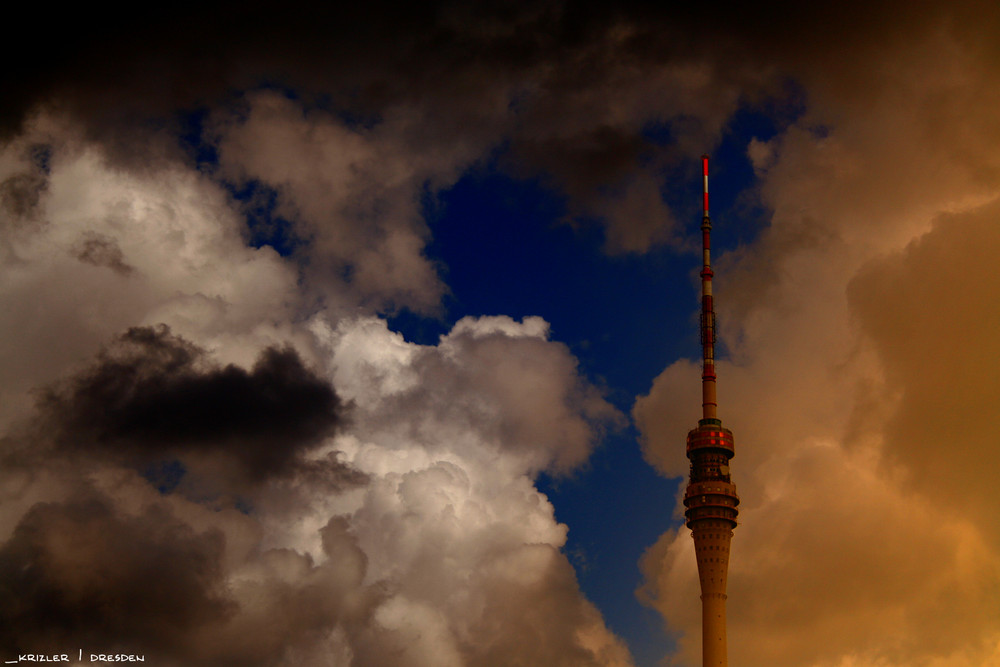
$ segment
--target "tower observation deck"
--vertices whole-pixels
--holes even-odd
[[[729,461],[734,455],[734,439],[731,431],[723,426],[717,414],[715,359],[716,326],[712,290],[712,272],[710,260],[710,239],[711,225],[708,202],[708,155],[702,158],[704,186],[704,213],[701,226],[703,243],[703,267],[701,271],[701,310],[700,327],[703,356],[702,387],[702,416],[697,427],[688,433],[686,451],[690,464],[690,477],[684,498],[686,524],[691,529],[695,547],[701,590],[702,609],[703,667],[727,667],[726,614],[726,594],[730,543],[737,521],[739,498],[730,477]]]

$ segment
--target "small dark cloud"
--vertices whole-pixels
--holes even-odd
[[[204,351],[170,332],[166,326],[132,328],[101,352],[93,366],[60,385],[43,392],[39,405],[48,423],[55,427],[55,439],[62,450],[121,457],[136,465],[147,465],[151,462],[202,455],[223,458],[236,464],[250,479],[258,480],[292,470],[297,456],[331,434],[343,420],[343,406],[330,384],[307,369],[293,348],[266,348],[250,371],[233,365],[222,367],[212,364]]]
[[[539,141],[524,141],[517,145],[518,155],[512,157],[520,158],[547,173],[557,174],[565,191],[574,198],[586,199],[596,190],[611,184],[615,185],[619,179],[633,171],[644,148],[641,138],[633,132],[622,131],[606,125],[587,129],[568,139],[547,137]]]
[[[40,215],[42,199],[48,189],[48,158],[39,159],[35,150],[30,152],[28,156],[32,163],[30,167],[0,179],[0,257],[7,259],[16,259],[18,242],[45,227],[47,223]]]
[[[37,210],[42,194],[46,187],[47,182],[40,174],[30,173],[19,173],[7,178],[0,183],[0,207],[6,215],[1,216],[9,221],[3,226],[14,224],[19,220],[29,217]]]
[[[103,234],[86,233],[72,249],[73,256],[85,263],[100,267],[106,267],[123,276],[130,275],[134,269],[125,260],[124,254],[115,240]]]

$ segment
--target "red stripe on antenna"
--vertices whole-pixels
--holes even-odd
[[[708,182],[708,167],[709,155],[702,155],[703,169],[704,195],[704,215],[708,217],[709,205]]]

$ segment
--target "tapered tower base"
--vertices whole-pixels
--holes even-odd
[[[731,483],[728,464],[733,454],[733,435],[718,419],[701,419],[698,427],[688,434],[687,455],[691,462],[690,482],[684,497],[686,519],[694,540],[702,596],[703,667],[727,667],[726,614],[726,598],[730,545],[737,518],[739,501],[735,485]]]
[[[694,538],[701,589],[702,613],[703,667],[727,667],[726,589],[727,585],[728,557],[732,531],[726,521],[701,520],[691,535]]]

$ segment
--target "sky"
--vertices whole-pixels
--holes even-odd
[[[1000,450],[992,423],[1000,409],[1000,8],[979,1],[713,7],[565,1],[303,7],[236,4],[116,9],[26,7],[35,45],[5,43],[0,143],[0,655],[129,653],[166,667],[490,667],[494,666],[693,667],[700,664],[700,607],[693,545],[677,504],[687,470],[683,440],[700,415],[698,301],[701,154],[710,153],[716,307],[720,322],[719,415],[737,438],[732,470],[742,501],[729,567],[729,661],[747,667],[988,667],[1000,664],[1000,507],[994,481]]]

